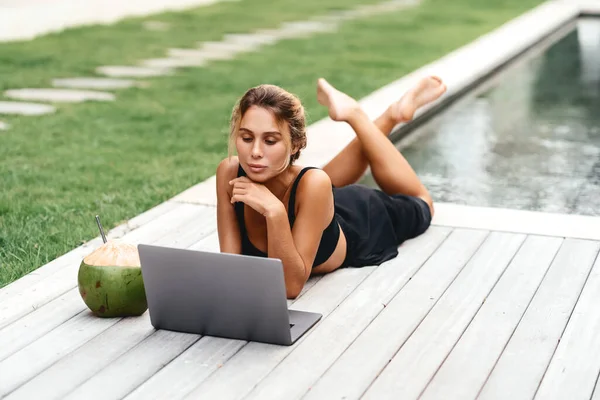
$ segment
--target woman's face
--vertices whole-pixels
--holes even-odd
[[[287,125],[280,127],[271,112],[261,107],[251,105],[241,120],[236,145],[239,161],[249,178],[256,182],[264,182],[279,174],[282,166],[290,156],[284,141],[284,135],[290,135]]]

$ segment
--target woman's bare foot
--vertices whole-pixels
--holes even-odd
[[[389,107],[388,112],[395,123],[410,121],[413,117],[417,109],[439,98],[446,90],[446,86],[438,76],[430,76],[420,80],[413,88],[403,95],[401,99]]]
[[[351,117],[353,113],[361,108],[356,100],[342,92],[337,90],[324,79],[320,78],[317,83],[317,98],[319,103],[329,108],[329,116],[336,121],[346,121]]]

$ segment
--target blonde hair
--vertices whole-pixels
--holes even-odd
[[[281,168],[280,172],[284,170],[300,157],[300,151],[306,147],[306,122],[304,109],[299,99],[294,95],[275,85],[263,84],[250,89],[238,100],[233,109],[230,121],[230,130],[228,150],[229,158],[233,155],[235,147],[235,143],[239,133],[240,124],[243,117],[249,108],[253,106],[261,107],[271,112],[279,125],[286,123],[289,129],[290,135],[282,135],[289,155]],[[292,154],[292,149],[297,149],[295,153]]]

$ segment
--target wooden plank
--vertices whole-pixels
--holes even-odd
[[[207,236],[215,232],[217,228],[216,213],[216,208],[208,206],[193,206],[202,211],[198,214],[192,215],[190,213],[189,223],[179,226],[169,231],[161,240],[169,243],[169,247],[180,248],[189,248],[191,243],[196,243],[202,240]]]
[[[23,292],[26,288],[55,273],[64,267],[68,266],[90,253],[102,243],[102,238],[98,236],[73,250],[40,267],[14,282],[0,289],[0,304],[11,296]],[[107,237],[111,239],[123,237],[126,233],[138,228],[147,223],[151,220],[179,206],[179,203],[171,202],[165,202],[135,217],[129,221],[114,228],[107,232]]]
[[[189,398],[200,397],[213,399],[222,399],[241,398],[246,394],[296,347],[300,345],[312,332],[306,334],[292,346],[277,346],[254,342],[248,344],[216,371],[193,391],[189,394]],[[313,330],[326,320],[329,314],[353,292],[364,279],[378,267],[365,267],[338,270],[325,276],[303,297],[296,302],[292,308],[296,309],[321,313],[323,318]],[[416,240],[425,246],[429,237],[436,235],[440,228],[433,227]]]
[[[205,336],[197,342],[140,386],[124,399],[133,400],[138,399],[143,400],[158,399],[156,400],[168,399],[173,400],[180,399],[188,393],[241,349],[248,342],[244,341]]]
[[[137,318],[126,318],[120,321],[51,366],[10,394],[6,399],[26,399],[42,397],[46,399],[60,399],[73,390],[80,384],[93,376],[136,345],[155,332],[149,321],[149,313]],[[207,361],[204,356],[207,350],[203,346],[196,346],[200,351],[190,353],[201,355],[197,360],[202,361],[202,366],[207,366]],[[223,345],[225,351],[232,352],[234,347],[228,342]],[[185,372],[189,373],[188,357],[184,361]],[[209,352],[217,349],[215,344],[211,342]],[[191,376],[194,382],[198,382],[198,375]],[[218,359],[214,359],[214,367],[218,368]],[[172,386],[166,385],[165,387],[168,391],[172,390]],[[137,357],[135,353],[124,357]]]
[[[306,392],[386,306],[409,280],[417,278],[413,275],[422,268],[428,268],[422,265],[427,261],[438,265],[436,279],[440,285],[449,284],[485,239],[487,232],[470,230],[454,231],[450,238],[444,241],[450,232],[439,229],[421,240],[413,240],[400,247],[399,254],[395,259],[383,264],[373,273],[298,346],[282,361],[244,398],[255,399],[299,398]]]
[[[592,266],[598,250],[598,243],[566,239],[564,243],[532,301],[497,362],[479,396],[483,399],[532,399],[546,370]]]
[[[0,303],[0,328],[4,327],[31,312],[46,303],[60,296],[69,290],[77,286],[77,274],[82,257],[80,258],[53,274]],[[181,204],[178,208],[141,227],[124,236],[122,240],[131,243],[137,244],[141,242],[151,243],[168,234],[172,230],[187,223],[196,216],[205,212],[205,207],[186,204]]]
[[[10,325],[0,330],[0,361],[21,349],[50,331],[86,309],[85,305],[81,299],[78,289],[73,289],[63,295],[41,307]]]
[[[203,239],[199,241],[190,247],[191,250],[198,250],[212,252],[220,252],[220,245],[218,236],[218,232],[215,228],[215,231],[208,235]]]
[[[245,345],[247,341],[234,340],[205,336],[189,348],[127,396],[126,400],[141,399],[162,399],[167,398],[171,400],[180,399],[197,386],[212,373],[219,368]],[[288,304],[292,304],[299,299],[320,280],[323,276],[315,276],[310,278],[297,298],[292,300],[288,300]]]
[[[15,377],[14,382],[10,378],[6,384],[11,391],[52,365],[62,357],[74,350],[86,352],[90,345],[79,348],[93,337],[108,328],[107,326],[99,324],[91,328],[85,328],[90,323],[85,319],[76,317],[15,353],[0,364],[0,368],[11,369]],[[200,206],[194,206],[188,210],[187,218],[182,218],[176,227],[182,224],[191,226],[195,224],[194,216],[206,211]],[[155,241],[159,245],[170,246],[175,238],[164,233],[167,225],[163,224],[161,237]],[[87,310],[82,313],[92,319],[108,321],[112,324],[121,324],[121,319],[117,318],[107,320],[94,317]],[[118,354],[127,343],[119,342],[114,344],[111,354]],[[68,323],[72,335],[56,336],[55,332],[61,332]],[[187,245],[191,245],[199,239],[196,237],[189,237]],[[101,366],[92,365],[89,369],[83,369],[87,372],[94,369],[99,370]],[[49,336],[53,338],[52,346],[48,346],[46,341]],[[53,390],[59,391],[60,387],[55,380]],[[68,378],[71,372],[67,369],[62,371]],[[61,348],[61,352],[54,352],[55,347]],[[144,240],[144,236],[137,236],[137,240]],[[71,381],[67,384],[72,385],[79,382]],[[37,359],[29,356],[37,353]],[[29,362],[22,362],[23,359],[29,359]],[[75,297],[74,301],[83,302]],[[61,365],[57,365],[57,369],[61,370]],[[180,241],[181,246],[186,244]],[[93,350],[97,348],[92,346]]]
[[[592,396],[591,400],[600,400],[600,386],[598,383],[600,380],[600,376],[599,377],[596,381],[596,384],[593,396]]]
[[[71,351],[107,329],[116,323],[119,319],[104,319],[98,318],[87,312],[83,312],[52,331],[18,352],[11,355],[0,363],[0,398],[6,395]]]
[[[150,209],[134,217],[127,221],[127,225],[131,231],[132,230],[136,229],[179,207],[180,203],[172,201],[167,201],[157,205]]]
[[[105,399],[120,399],[127,395],[146,382],[148,383],[130,396],[139,398],[165,398],[161,395],[166,392],[170,400],[185,395],[183,391],[189,386],[188,391],[198,385],[202,376],[207,376],[248,342],[226,339],[216,340],[202,340],[200,335],[181,334],[177,335],[168,335],[161,339],[157,339],[154,334],[141,342],[137,347],[126,353],[98,373],[91,369],[86,375],[90,378],[67,397],[75,398],[84,394],[89,397],[89,393],[98,393],[98,398]],[[73,379],[69,372],[70,366],[61,367],[62,374],[68,377],[68,381],[72,383]],[[160,340],[183,341],[183,344],[170,346],[161,344]],[[157,354],[158,360],[140,362],[141,358],[153,356],[144,353]],[[108,379],[114,387],[108,392],[100,390]],[[46,397],[49,389],[41,390],[38,389]],[[210,360],[206,360],[206,355],[216,355]],[[312,287],[313,284],[305,286],[305,292]],[[196,360],[196,364],[190,365],[188,360]],[[47,383],[54,382],[48,378]],[[76,382],[83,382],[81,378]],[[320,276],[313,280],[318,281]]]
[[[194,226],[197,220],[207,213],[208,207],[181,203],[175,210],[165,214],[141,227],[131,232],[121,240],[135,244],[156,242],[158,240],[169,235],[174,231],[183,227],[190,227]]]
[[[478,242],[472,242],[476,237],[471,235],[484,232],[456,229],[447,240],[408,283],[400,291],[361,334],[313,385],[305,397],[309,399],[330,398],[358,398],[365,391],[381,370],[428,313],[461,270],[465,268],[465,263],[472,264],[474,260],[489,260],[499,257],[502,247],[517,247],[524,238],[507,235],[492,234],[478,249],[472,247]],[[464,242],[469,236],[472,243]]]
[[[298,300],[304,295],[322,279],[324,275],[317,275],[315,276],[311,276],[307,282],[305,284],[301,292],[294,300],[288,299],[288,307],[292,305],[294,302]]]
[[[512,263],[485,302],[482,307],[423,394],[422,399],[434,399],[442,397],[449,400],[475,398],[485,382],[512,336],[519,321],[526,322],[522,319],[527,309],[535,305],[534,296],[547,295],[544,302],[545,307],[557,301],[568,301],[571,305],[567,307],[569,314],[592,266],[599,248],[599,243],[583,240],[565,240],[548,270],[548,257],[534,259],[529,265]],[[511,365],[510,376],[516,380],[502,382],[501,386],[495,385],[494,398],[532,399],[547,365],[556,342],[547,339],[543,341],[551,345],[547,352],[529,343],[527,348],[523,348],[519,362]],[[566,323],[566,318],[561,318],[563,323],[551,336],[558,338]],[[538,336],[551,317],[534,327]],[[539,362],[540,356],[543,360],[536,374],[532,375],[530,368]],[[552,249],[548,247],[548,256],[552,255]]]
[[[93,376],[120,356],[125,355],[119,360],[126,360],[130,357],[137,357],[135,352],[126,353],[131,348],[144,340],[153,330],[149,320],[149,313],[145,314],[139,318],[125,319],[117,323],[99,336],[86,343],[35,377],[26,384],[11,394],[11,398],[29,398],[34,394],[43,394],[43,398],[62,398],[80,384]],[[188,246],[198,240],[198,233],[191,235],[185,235],[186,229],[178,229],[179,234],[169,234],[164,236],[158,241],[158,245],[172,246],[175,241],[182,246]],[[309,289],[320,277],[310,279],[303,292]],[[187,223],[194,231],[196,222],[193,218]],[[102,354],[95,356],[99,348],[103,349]],[[76,367],[81,363],[85,363],[85,367]],[[92,358],[95,362],[86,362]],[[34,373],[40,369],[33,368]],[[77,368],[77,373],[71,372]]]
[[[205,382],[190,393],[190,398],[203,397],[206,393],[206,398],[238,398],[235,393],[245,393],[253,386],[258,379],[272,369],[285,355],[290,349],[286,346],[278,346],[255,342],[251,342],[246,345],[220,368],[213,373]],[[325,317],[369,274],[377,267],[364,267],[362,268],[338,270],[323,277],[316,286],[295,304],[293,308],[321,313]],[[212,392],[229,392],[221,397],[212,397]],[[222,387],[223,383],[228,387]]]
[[[535,398],[540,399],[588,399],[592,394],[600,369],[600,308],[600,258],[597,258],[595,263],[566,327],[555,353],[543,378]]]
[[[339,298],[346,295],[350,291],[374,269],[370,267],[366,268],[341,271],[341,273],[333,273],[326,276],[304,296],[297,301],[310,304],[316,303],[312,310],[318,310],[327,307],[335,307],[336,299],[339,303]],[[119,365],[123,364],[123,360],[117,360],[119,361],[102,371],[105,380],[97,380],[97,375],[85,384],[85,390],[78,388],[77,393],[87,393],[94,388],[100,388],[105,385],[106,379],[110,380],[115,387],[114,392],[108,393],[104,392],[101,398],[105,399],[118,398],[122,397],[150,378],[156,371],[140,368],[130,371],[126,381],[121,380]],[[329,291],[331,290],[336,292],[336,296],[330,296],[326,301],[322,296],[325,290]],[[195,351],[201,351],[203,347],[211,342],[199,344]],[[137,355],[130,353],[124,355],[128,359]],[[176,393],[170,393],[169,398],[176,395]],[[279,348],[280,346],[264,345]],[[156,352],[156,350],[147,350],[151,352]],[[157,343],[156,347],[161,347]],[[176,353],[173,358],[178,355]],[[316,298],[319,299],[317,303]]]
[[[197,386],[221,365],[234,355],[247,342],[224,342],[221,349],[209,347],[205,350],[201,340],[193,346],[129,396],[126,400],[143,399],[159,399],[163,398],[178,399],[182,398]],[[422,241],[412,241],[402,248],[395,264],[389,263],[383,265],[370,275],[361,287],[369,281],[372,289],[384,293],[389,293],[389,298],[397,287],[407,280],[410,276],[447,236],[451,232],[447,229],[434,229],[432,235],[428,235],[425,245]],[[315,276],[310,279],[305,286],[303,292],[312,287],[323,277]],[[205,361],[206,357],[201,356],[205,353],[218,355],[214,360]],[[400,270],[395,279],[389,279],[389,273],[392,269],[395,274]],[[377,303],[377,308],[382,308],[381,303]],[[302,294],[295,300],[301,298]],[[371,279],[377,276],[375,280]]]
[[[131,349],[144,339],[155,332],[150,323],[149,314],[145,313],[142,317],[125,318],[114,324],[100,334],[94,337],[77,350],[67,355],[6,397],[6,400],[43,398],[47,400],[54,399],[61,399],[83,382],[126,352]]]
[[[555,243],[555,238],[528,237],[523,243],[524,235],[493,232],[481,249],[462,271],[411,335],[396,353],[387,354],[389,364],[384,363],[380,367],[385,367],[365,393],[365,398],[370,399],[395,398],[410,399],[417,398],[464,331],[514,256],[517,263],[524,259],[530,262],[537,257],[543,257],[548,247]],[[391,313],[385,317],[394,319],[398,316]],[[382,318],[381,324],[390,324]]]
[[[163,330],[159,330],[124,355],[116,360],[106,368],[96,373],[87,381],[63,398],[68,399],[120,399],[136,388],[141,383],[153,375],[194,343],[200,339],[199,335]],[[69,370],[64,370],[63,374],[69,374]]]
[[[29,287],[22,293],[12,297],[0,304],[0,329],[5,327],[39,308],[45,304],[62,295],[71,289],[77,286],[77,273],[81,259],[80,259],[45,279]]]

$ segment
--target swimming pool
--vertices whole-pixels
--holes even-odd
[[[600,215],[600,94],[600,19],[583,18],[577,21],[574,29],[544,51],[514,63],[458,100],[396,143],[399,148],[437,201],[468,205],[588,215]],[[366,175],[361,183],[375,185],[371,175]]]

